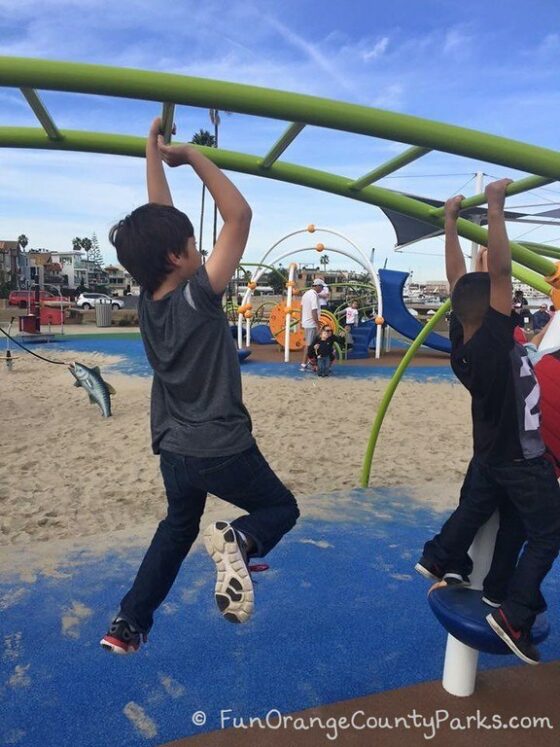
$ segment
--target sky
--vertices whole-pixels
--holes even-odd
[[[386,109],[468,127],[555,149],[560,146],[560,3],[556,0],[501,0],[460,3],[455,0],[345,0],[282,0],[210,0],[204,3],[178,0],[173,4],[131,0],[0,0],[0,55],[85,62],[176,73],[287,90]],[[0,239],[11,240],[25,232],[33,249],[70,250],[72,237],[97,234],[106,263],[117,261],[106,235],[113,222],[147,200],[142,159],[89,154],[0,149]],[[375,264],[412,271],[416,279],[443,278],[442,239],[433,239],[395,253],[395,233],[378,208],[317,191],[231,172],[231,178],[251,203],[254,218],[246,258],[256,262],[276,240],[311,223],[343,233],[368,254],[375,247]],[[308,126],[281,158],[355,179],[406,148],[404,144]],[[59,128],[143,135],[162,107],[157,103],[41,91],[42,98]],[[503,167],[434,152],[379,182],[379,186],[438,199],[460,192],[467,195],[475,193],[474,173],[480,169],[491,177],[523,175]],[[221,115],[220,146],[263,156],[286,128],[283,122],[234,113]],[[200,184],[187,167],[168,172],[175,203],[199,226]],[[39,126],[19,90],[0,86],[0,126]],[[559,184],[511,198],[507,206],[530,205],[527,212],[539,212],[560,203]],[[206,109],[176,108],[177,139],[189,140],[198,129],[211,127]],[[560,242],[560,226],[509,225],[511,238]],[[312,246],[319,240],[333,250],[349,248],[341,238],[303,234],[285,242],[285,251]],[[359,268],[332,250],[330,267]],[[211,214],[208,210],[203,248],[211,239]],[[316,251],[297,256],[300,261],[318,262]]]

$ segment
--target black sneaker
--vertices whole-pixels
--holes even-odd
[[[254,597],[253,584],[247,560],[247,552],[245,544],[242,538],[229,523],[221,521],[208,526],[204,535],[205,548],[216,565],[217,571],[217,578],[215,588],[215,598],[217,606],[225,619],[234,623],[242,623],[247,622],[253,612],[254,604]]]
[[[498,600],[498,599],[487,594],[482,595],[482,602],[490,607],[497,608],[501,607],[503,600]]]
[[[122,655],[136,653],[142,642],[147,642],[147,636],[139,632],[129,624],[126,620],[117,617],[111,624],[109,630],[105,636],[101,639],[100,644],[103,649],[111,653]]]
[[[434,563],[424,556],[422,556],[415,566],[415,570],[427,580],[437,581],[441,581],[444,575],[444,571],[441,567]]]
[[[470,580],[468,576],[464,574],[455,572],[446,572],[443,577],[443,581],[445,581],[448,586],[470,586]]]
[[[531,640],[530,631],[516,630],[509,623],[505,614],[502,609],[498,609],[497,611],[489,614],[486,618],[487,622],[493,630],[520,659],[531,665],[538,665],[540,661],[540,656],[538,650],[533,644]]]

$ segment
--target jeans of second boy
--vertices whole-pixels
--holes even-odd
[[[231,456],[205,458],[186,456],[161,450],[160,464],[168,502],[167,515],[159,525],[141,565],[133,585],[121,602],[120,615],[142,632],[147,633],[153,623],[153,613],[165,599],[192,544],[197,536],[208,492],[248,512],[230,524],[255,541],[256,549],[254,555],[265,556],[296,523],[299,513],[295,497],[283,484],[270,467],[256,445],[249,449]]]
[[[329,374],[331,366],[331,362],[329,356],[322,356],[317,359],[318,370],[318,374],[322,376]]]
[[[485,581],[485,591],[490,595],[503,595],[507,576],[512,572],[503,609],[513,627],[526,629],[532,625],[536,615],[547,608],[539,587],[558,554],[560,547],[560,489],[550,464],[544,457],[491,465],[472,460],[465,482],[459,506],[443,526],[440,533],[424,546],[426,556],[446,568],[464,557],[478,530],[490,517],[500,507],[502,524],[498,536],[491,570]],[[527,543],[515,568],[515,561],[526,536]]]

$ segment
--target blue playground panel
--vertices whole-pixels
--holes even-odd
[[[403,288],[409,273],[383,269],[379,269],[379,277],[383,302],[383,315],[386,322],[401,334],[411,339],[415,339],[423,328],[422,324],[411,314],[404,304],[403,295]],[[451,347],[449,339],[432,331],[427,337],[424,344],[442,352],[450,353]]]
[[[0,681],[0,744],[16,744],[22,747],[115,747],[155,746],[178,737],[219,729],[221,708],[239,717],[261,716],[274,707],[285,713],[441,678],[446,633],[433,616],[426,599],[427,584],[411,570],[425,540],[441,527],[443,516],[420,506],[399,490],[357,491],[321,496],[321,504],[330,518],[305,517],[267,558],[271,570],[258,576],[255,618],[245,626],[232,626],[220,618],[213,601],[214,568],[203,550],[194,550],[185,563],[171,593],[159,612],[148,644],[135,657],[108,656],[97,644],[119,600],[129,586],[144,551],[129,543],[103,555],[87,547],[70,553],[49,576],[38,572],[36,580],[21,580],[6,569],[0,576],[0,608],[2,612],[2,677]],[[541,649],[545,661],[560,659],[560,633],[557,625]],[[552,611],[560,604],[560,586],[557,569],[547,579],[544,590]],[[480,655],[481,669],[517,664],[515,657]],[[204,710],[207,722],[201,727],[193,725],[192,714]],[[25,546],[12,551],[25,557]]]
[[[272,334],[269,325],[265,324],[256,324],[251,327],[251,341],[256,344],[263,345],[276,344],[276,340]],[[236,338],[237,336],[237,328],[236,330]]]
[[[152,371],[148,363],[140,337],[128,338],[88,335],[74,337],[68,336],[63,344],[51,343],[48,347],[49,357],[63,356],[68,349],[81,353],[101,353],[122,358],[120,362],[105,369],[106,372],[114,371],[119,373],[142,376],[152,376]],[[264,376],[287,377],[299,380],[313,375],[309,372],[301,373],[299,369],[299,362],[285,363],[265,362],[245,360],[242,367],[242,373]],[[332,374],[337,377],[358,378],[377,378],[390,379],[397,367],[366,366],[362,367],[347,366],[343,361],[333,367]],[[406,378],[420,381],[456,381],[449,366],[419,366],[412,363],[407,370]]]

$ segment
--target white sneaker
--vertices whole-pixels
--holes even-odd
[[[225,619],[234,623],[243,623],[248,621],[254,609],[254,593],[252,580],[247,561],[247,556],[243,540],[229,523],[223,521],[219,521],[208,526],[204,535],[205,548],[216,565],[217,575],[215,590],[215,598],[217,606]]]

